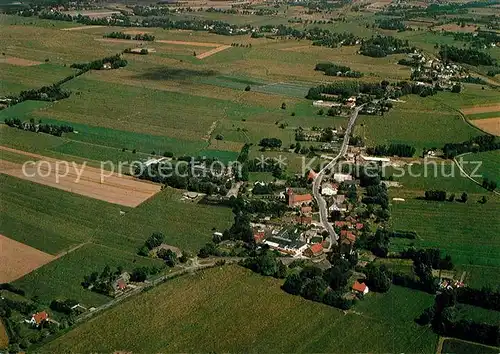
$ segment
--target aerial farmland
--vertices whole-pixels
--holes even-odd
[[[138,2],[1,2],[0,16],[0,352],[82,353],[109,352],[239,352],[446,353],[499,351],[500,189],[500,5],[495,1],[429,3],[392,1],[195,1],[149,4]]]

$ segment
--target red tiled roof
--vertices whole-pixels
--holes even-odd
[[[292,203],[296,203],[307,202],[312,200],[312,198],[311,194],[297,195],[294,194],[290,196]]]
[[[265,237],[265,233],[263,232],[258,232],[254,234],[254,240],[257,242],[262,241]]]
[[[360,283],[357,281],[353,284],[352,288],[353,290],[361,292],[364,292],[367,287],[365,283]]]
[[[345,230],[341,230],[341,238],[344,238],[349,240],[350,241],[355,242],[356,238],[356,237],[352,231]]]
[[[310,246],[310,250],[311,250],[313,254],[315,254],[319,253],[323,251],[323,247],[322,244],[318,243],[317,243]]]
[[[359,230],[363,229],[364,227],[365,226],[361,223],[356,223],[356,229]]]
[[[311,224],[312,222],[312,217],[308,216],[297,216],[296,218],[296,222],[303,224]]]
[[[127,285],[123,279],[119,279],[117,282],[117,288],[121,290],[125,289]]]
[[[46,311],[44,311],[36,313],[32,316],[36,324],[38,325],[43,321],[44,321],[48,319],[48,315]]]
[[[344,221],[335,221],[334,225],[336,226],[334,227],[342,227],[347,223]]]

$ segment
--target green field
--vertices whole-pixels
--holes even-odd
[[[156,231],[163,232],[166,237],[165,242],[182,248],[196,251],[211,238],[211,228],[223,229],[231,224],[232,218],[230,209],[180,201],[182,193],[168,187],[136,208],[128,208],[73,194],[0,174],[1,181],[2,209],[0,216],[0,233],[48,253],[56,254],[69,247],[87,242],[100,244],[131,253],[135,253],[139,247],[151,233]],[[187,216],[196,214],[196,222],[191,222]],[[126,211],[126,215],[120,216],[120,210]]]
[[[466,354],[474,353],[489,354],[498,354],[500,349],[479,344],[460,340],[456,339],[445,339],[442,348],[441,353]]]
[[[459,161],[464,168],[466,172],[472,173],[480,161],[480,165],[478,171],[475,172],[476,175],[480,175],[491,180],[495,180],[500,187],[500,175],[499,171],[500,161],[500,151],[496,150],[498,151],[480,152],[481,153],[467,154],[462,156],[462,162]],[[483,178],[472,176],[481,182]]]
[[[393,203],[391,207],[391,225],[394,229],[415,231],[419,236],[419,240],[411,240],[395,239],[391,240],[391,249],[397,250],[407,247],[413,242],[417,247],[435,247],[452,256],[454,263],[461,264],[469,264],[491,266],[500,266],[500,240],[497,235],[500,227],[500,220],[497,215],[500,204],[500,200],[492,198],[485,204],[477,203],[478,196],[471,197],[467,203],[453,202],[438,202],[412,199],[408,199],[404,202]]]
[[[450,142],[461,142],[469,139],[474,136],[479,135],[479,131],[466,124],[459,113],[432,98],[423,98],[412,95],[403,97],[404,103],[396,103],[394,108],[383,116],[360,116],[357,122],[356,134],[366,137],[367,145],[372,146],[380,144],[399,143],[409,144],[417,149],[416,153],[420,154],[423,148],[439,148]],[[437,96],[444,94],[440,92]]]
[[[369,294],[356,308],[356,312],[346,314],[336,309],[284,293],[280,288],[282,281],[270,278],[264,278],[240,267],[232,266],[207,270],[188,277],[177,278],[106,312],[83,324],[42,348],[42,352],[110,352],[118,350],[141,352],[273,352],[366,352],[379,353],[395,352],[434,353],[438,336],[428,328],[418,326],[414,321],[424,308],[432,304],[433,297],[424,293],[394,286],[387,295]],[[360,331],[363,335],[346,335]],[[132,327],[130,321],[136,323]]]

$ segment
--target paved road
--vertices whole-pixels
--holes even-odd
[[[339,158],[343,157],[346,154],[349,142],[351,132],[359,112],[363,106],[358,106],[354,111],[351,116],[347,126],[341,148],[338,154],[320,171],[318,173],[313,183],[313,195],[317,202],[319,210],[320,221],[328,232],[330,236],[330,244],[328,250],[330,250],[333,244],[337,244],[339,237],[336,233],[332,225],[328,221],[328,208],[326,202],[320,194],[320,188],[325,172],[332,169],[337,162]]]

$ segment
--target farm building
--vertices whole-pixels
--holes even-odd
[[[368,286],[364,283],[360,283],[357,281],[356,280],[352,287],[353,290],[364,295],[368,293],[369,291],[369,290]]]
[[[30,320],[26,320],[24,321],[36,327],[39,327],[43,322],[48,321],[49,317],[48,313],[45,311],[41,311],[43,312],[40,312],[33,314]]]

